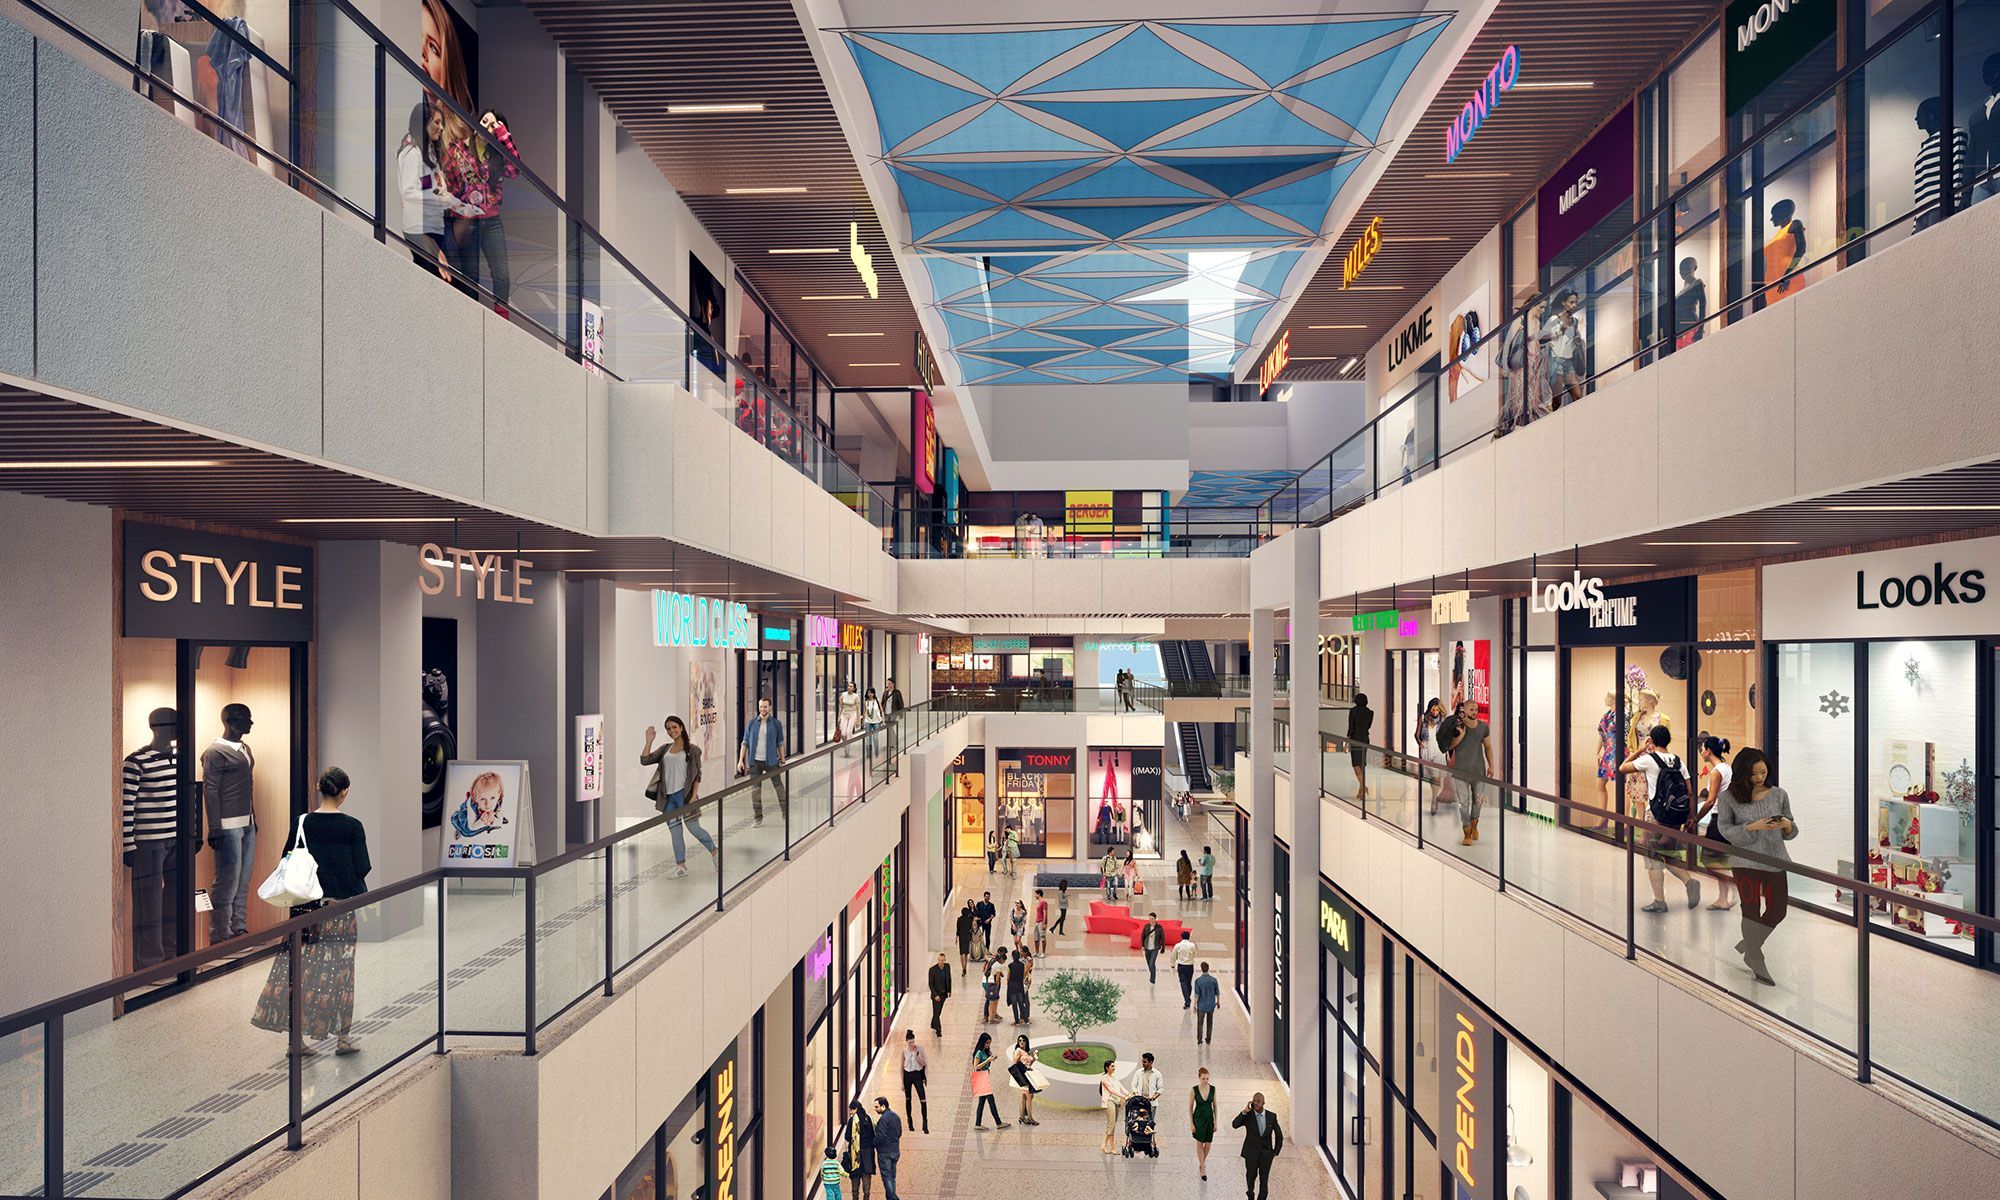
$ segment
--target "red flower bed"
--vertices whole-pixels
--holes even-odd
[[[1087,1061],[1089,1057],[1088,1052],[1081,1048],[1072,1048],[1062,1051],[1062,1056],[1065,1061],[1080,1063]]]

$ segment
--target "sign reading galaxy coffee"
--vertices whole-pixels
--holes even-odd
[[[1634,111],[1630,103],[1621,109],[1541,187],[1537,200],[1538,264],[1545,266],[1613,214],[1630,208],[1634,190]]]

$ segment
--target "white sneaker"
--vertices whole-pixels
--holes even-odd
[[[688,873],[687,869],[684,863],[677,863],[669,873],[669,877],[674,878],[678,878],[685,877]]]

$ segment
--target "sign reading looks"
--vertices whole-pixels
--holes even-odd
[[[1771,640],[1957,637],[1990,635],[2000,617],[1993,609],[1995,564],[2000,564],[2000,538],[1984,538],[1782,564],[1763,569],[1763,635]]]

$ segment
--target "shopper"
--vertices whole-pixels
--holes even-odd
[[[941,1015],[943,1006],[953,990],[952,979],[947,957],[944,953],[940,953],[928,973],[928,983],[932,1007],[932,1017],[930,1025],[935,1035],[942,1036]]]
[[[1700,753],[1704,772],[1699,790],[1701,798],[1688,827],[1691,831],[1703,834],[1712,841],[1724,841],[1719,828],[1719,815],[1716,811],[1721,796],[1730,786],[1732,768],[1727,760],[1731,747],[1727,739],[1714,736],[1702,738]],[[1707,906],[1712,911],[1727,911],[1734,906],[1734,889],[1728,870],[1727,853],[1721,850],[1703,846],[1690,853],[1696,864],[1714,873],[1719,891],[1718,898]]]
[[[469,293],[470,280],[454,281],[447,257],[447,218],[468,217],[480,211],[450,191],[442,162],[446,145],[471,138],[471,127],[461,113],[470,113],[473,103],[455,24],[445,12],[443,0],[422,0],[420,16],[420,63],[434,88],[425,90],[411,113],[409,127],[398,156],[399,184],[403,199],[403,225],[418,262],[434,267],[442,279]]]
[[[763,796],[767,782],[774,787],[781,814],[788,826],[788,786],[783,766],[786,735],[782,721],[773,715],[773,703],[769,697],[760,697],[757,704],[757,716],[747,723],[739,747],[737,770],[739,775],[748,773],[754,781],[751,792],[754,825],[761,825],[764,819]]]
[[[896,1188],[896,1176],[900,1158],[900,1140],[904,1131],[904,1123],[894,1112],[887,1097],[878,1096],[875,1100],[873,1139],[876,1164],[884,1185],[884,1200],[899,1200]]]
[[[1001,1120],[993,1092],[991,1069],[994,1060],[991,1032],[981,1032],[976,1041],[971,1060],[970,1089],[976,1100],[975,1115],[975,1129],[983,1128],[983,1116],[988,1110],[992,1112],[996,1129],[1006,1129],[1010,1124]]]
[[[1123,868],[1115,849],[1108,849],[1100,863],[1100,871],[1106,902],[1115,903],[1118,898],[1118,886],[1123,877]]]
[[[1106,1154],[1114,1153],[1116,1148],[1115,1141],[1118,1130],[1118,1119],[1124,1102],[1131,1095],[1116,1078],[1116,1059],[1108,1059],[1104,1064],[1099,1083],[1100,1101],[1106,1117],[1106,1129],[1101,1151]]]
[[[830,1145],[825,1148],[820,1173],[823,1200],[842,1200],[842,1175],[836,1149]]]
[[[1194,898],[1195,876],[1195,867],[1186,849],[1182,849],[1175,867],[1177,890],[1177,898],[1186,901]]]
[[[1196,949],[1190,932],[1183,930],[1179,942],[1173,947],[1172,960],[1182,989],[1185,1011],[1192,1006],[1196,956]]]
[[[1137,896],[1142,894],[1143,888],[1139,879],[1139,869],[1132,850],[1127,849],[1124,854],[1123,869],[1125,886],[1129,896]]]
[[[1210,964],[1204,961],[1199,966],[1199,974],[1193,984],[1193,1005],[1196,1017],[1195,1038],[1197,1044],[1212,1044],[1215,1013],[1219,1002],[1220,989],[1219,980],[1211,973]]]
[[[1058,882],[1057,910],[1057,918],[1053,926],[1053,932],[1059,934],[1063,933],[1069,906],[1069,885],[1066,879]]]
[[[1263,1093],[1254,1093],[1250,1101],[1232,1122],[1232,1127],[1244,1129],[1244,1141],[1241,1154],[1246,1170],[1247,1200],[1267,1200],[1269,1173],[1273,1161],[1283,1147],[1283,1135],[1276,1115],[1267,1111]]]
[[[1418,717],[1414,730],[1420,764],[1419,780],[1428,782],[1432,788],[1432,797],[1429,811],[1433,816],[1439,812],[1446,801],[1440,786],[1442,773],[1437,769],[1443,758],[1437,744],[1437,733],[1445,718],[1442,702],[1434,697],[1428,700],[1423,711]]]
[[[1764,952],[1766,942],[1788,913],[1788,872],[1766,860],[1790,861],[1785,843],[1799,835],[1787,793],[1777,785],[1770,761],[1760,751],[1747,747],[1735,753],[1730,786],[1718,802],[1718,829],[1733,851],[1728,859],[1741,902],[1742,939],[1737,945],[1749,970],[1760,984],[1772,985]]]
[[[891,718],[906,709],[906,702],[898,684],[892,680],[883,698],[882,708],[885,718]]]
[[[1483,796],[1494,773],[1489,725],[1479,717],[1477,700],[1468,697],[1458,705],[1455,738],[1450,751],[1450,760],[1462,829],[1461,845],[1470,845],[1478,841]]]
[[[988,864],[988,873],[993,874],[996,868],[999,851],[999,835],[997,830],[989,830],[986,835],[985,851]]]
[[[1017,898],[1010,912],[1009,930],[1014,950],[1018,953],[1022,947],[1024,938],[1027,934],[1028,918],[1029,914],[1025,902]]]
[[[1166,944],[1164,927],[1158,921],[1156,912],[1149,912],[1140,932],[1140,946],[1143,951],[1149,975],[1149,983],[1156,984],[1158,959]]]
[[[1587,334],[1580,312],[1580,298],[1573,288],[1565,288],[1556,298],[1557,312],[1552,323],[1553,332],[1549,334],[1549,374],[1553,397],[1552,409],[1559,409],[1566,398],[1571,402],[1580,401],[1584,393],[1582,376],[1588,349]]]
[[[1025,950],[1021,954],[1023,970],[1023,993],[1021,1003],[1022,1016],[1024,1020],[1032,1020],[1031,1012],[1033,989],[1033,978],[1035,966],[1035,958],[1033,954]]]
[[[1048,920],[1049,908],[1046,896],[1042,889],[1037,888],[1035,892],[1035,903],[1033,913],[1032,938],[1033,951],[1037,954],[1047,953]]]
[[[1214,1136],[1216,1113],[1216,1098],[1208,1067],[1198,1069],[1197,1081],[1190,1090],[1189,1115],[1192,1138],[1196,1146],[1198,1167],[1202,1181],[1207,1181],[1206,1163]]]
[[[1348,750],[1358,789],[1358,799],[1364,803],[1367,799],[1366,770],[1368,746],[1375,714],[1368,706],[1368,699],[1365,693],[1357,691],[1354,695],[1354,702],[1348,716],[1347,732]]]
[[[1003,831],[1002,842],[1002,860],[1005,873],[1011,877],[1017,875],[1018,863],[1021,853],[1020,836],[1017,828],[1011,825]]]
[[[996,1023],[998,1019],[997,1009],[1006,979],[1006,958],[1003,950],[986,965],[983,989],[984,1007],[982,1014],[982,1023]]]
[[[996,916],[996,909],[992,901],[991,892],[982,892],[982,899],[973,906],[978,936],[979,955],[983,960],[990,951],[992,936],[992,926]]]
[[[1036,1064],[1036,1057],[1027,1035],[1018,1035],[1010,1053],[1009,1074],[1019,1090],[1019,1111],[1017,1119],[1023,1126],[1035,1126],[1041,1124],[1033,1115],[1033,1099],[1040,1089],[1034,1082],[1031,1072]]]
[[[301,1042],[337,1035],[336,1055],[349,1055],[359,1051],[351,1036],[355,990],[356,913],[348,912],[313,925],[301,939],[299,985],[302,991]],[[286,854],[302,841],[315,862],[324,899],[289,911],[294,917],[364,893],[371,866],[364,828],[359,820],[341,811],[352,781],[340,767],[329,767],[318,779],[319,803],[313,812],[300,818],[285,846]],[[274,1032],[290,1032],[291,984],[288,955],[276,956],[252,1018],[253,1026]],[[306,1043],[300,1053],[311,1057],[318,1049]]]
[[[1158,1106],[1164,1094],[1164,1086],[1163,1077],[1156,1067],[1155,1056],[1149,1052],[1141,1054],[1141,1068],[1134,1081],[1133,1093],[1144,1098],[1156,1108],[1155,1123],[1159,1120]]]
[[[1664,725],[1654,725],[1650,731],[1646,746],[1626,759],[1619,767],[1620,774],[1644,776],[1650,821],[1676,830],[1685,829],[1691,820],[1689,786],[1683,762],[1668,751],[1672,732]],[[1689,910],[1700,905],[1700,882],[1678,863],[1679,841],[1669,834],[1633,829],[1647,862],[1646,871],[1654,899],[1640,911],[1663,914],[1669,910],[1664,891],[1664,876],[1669,870],[1684,886]]]
[[[874,1123],[857,1099],[849,1103],[847,1117],[843,1127],[844,1148],[840,1164],[853,1183],[858,1200],[869,1200],[872,1179],[877,1169],[874,1145]]]
[[[671,875],[676,878],[686,876],[684,826],[709,853],[716,868],[720,870],[719,852],[715,841],[702,826],[694,810],[701,780],[701,749],[688,741],[684,722],[675,714],[665,718],[666,743],[655,749],[656,729],[647,727],[645,746],[640,757],[641,765],[654,766],[654,774],[645,791],[658,811],[667,815],[675,862]]]
[[[906,1114],[913,1124],[919,1119],[912,1109],[912,1093],[921,1107],[921,1121],[923,1132],[928,1133],[927,1075],[928,1069],[927,1053],[915,1037],[914,1031],[906,1029],[901,1065]]]
[[[866,693],[863,706],[863,719],[865,728],[870,734],[881,729],[885,722],[882,705],[875,688],[871,686]]]
[[[957,937],[960,960],[960,973],[961,979],[965,974],[974,949],[974,940],[978,927],[978,921],[974,913],[973,901],[967,900],[963,904],[955,923],[955,932]]]
[[[1205,845],[1198,863],[1200,877],[1201,899],[1210,900],[1214,898],[1214,889],[1213,884],[1216,859],[1211,846]]]
[[[1006,999],[1012,1015],[1012,1024],[1017,1027],[1027,1025],[1026,1007],[1027,997],[1025,977],[1026,968],[1020,950],[1016,949],[1006,961],[1005,982]]]

